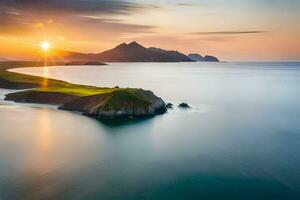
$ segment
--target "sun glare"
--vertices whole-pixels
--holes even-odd
[[[48,41],[44,41],[41,43],[41,47],[44,51],[48,51],[51,46],[49,42]]]

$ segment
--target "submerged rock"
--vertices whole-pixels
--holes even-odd
[[[191,106],[186,103],[182,103],[177,106],[180,108],[191,108]]]
[[[59,107],[59,109],[63,110],[76,111],[80,112],[84,115],[90,116],[99,119],[115,119],[119,118],[142,117],[153,116],[158,114],[162,114],[167,111],[165,102],[160,98],[154,95],[151,91],[147,91],[140,89],[121,89],[116,91],[112,92],[83,97],[78,98]]]
[[[173,109],[173,104],[171,103],[167,103],[166,108],[169,109]]]

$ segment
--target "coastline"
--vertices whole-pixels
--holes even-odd
[[[4,100],[8,101],[12,101],[20,103],[31,103],[57,105],[62,110],[76,111],[88,116],[89,116],[99,119],[107,119],[141,117],[154,116],[158,114],[162,114],[167,111],[165,102],[150,91],[146,91],[142,89],[130,88],[111,88],[82,85],[69,83],[61,80],[52,79],[36,76],[29,75],[7,71],[10,69],[32,67],[43,67],[43,62],[19,61],[5,61],[0,63],[0,88],[7,89],[18,89],[22,91],[6,94]],[[49,63],[49,66],[67,65],[65,63]]]

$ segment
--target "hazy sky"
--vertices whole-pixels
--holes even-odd
[[[148,47],[155,46],[167,49],[173,49],[188,53],[213,54],[224,60],[300,60],[300,0],[294,0],[162,0],[68,0],[0,0],[0,58],[33,58],[38,54],[40,41],[49,40],[54,48],[86,52],[99,52],[113,47],[122,42],[129,42],[135,40]]]

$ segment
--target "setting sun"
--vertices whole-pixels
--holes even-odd
[[[41,43],[41,47],[44,51],[48,51],[51,46],[49,42],[48,41],[44,41]]]

